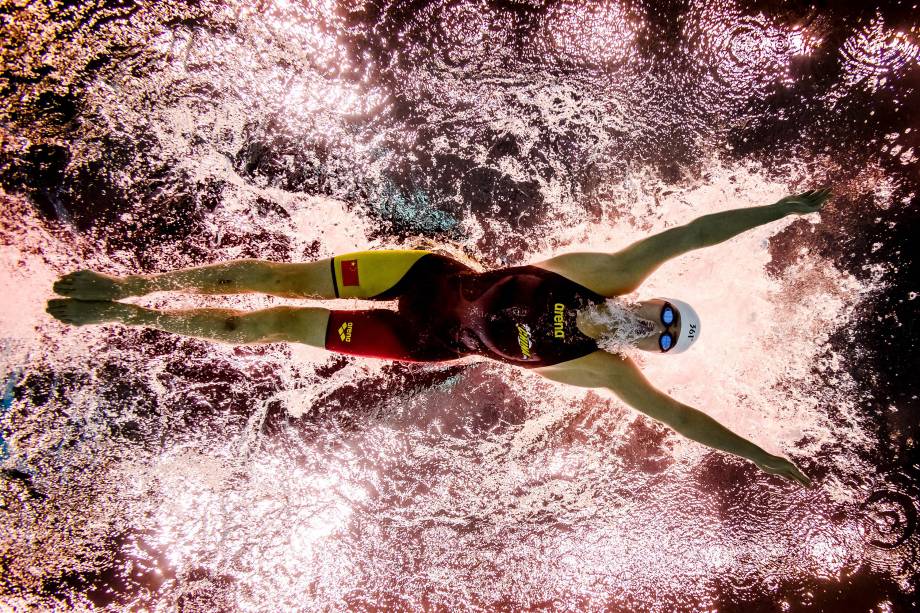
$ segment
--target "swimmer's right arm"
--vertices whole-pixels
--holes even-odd
[[[605,388],[611,391],[632,407],[670,427],[682,435],[706,445],[752,461],[765,472],[778,475],[810,487],[811,481],[787,459],[770,454],[752,442],[734,433],[706,414],[674,399],[653,387],[631,359],[602,351],[597,351],[589,355],[553,366],[534,369],[549,379],[583,387]]]

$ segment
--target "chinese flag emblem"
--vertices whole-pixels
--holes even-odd
[[[358,260],[344,260],[341,262],[342,280],[344,286],[359,286],[358,265]]]

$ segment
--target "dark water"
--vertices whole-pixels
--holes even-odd
[[[0,602],[11,608],[201,610],[536,610],[905,611],[917,608],[918,546],[918,278],[915,235],[920,216],[920,13],[912,2],[834,4],[699,2],[274,2],[0,4],[0,181],[3,314],[0,422]],[[70,330],[43,316],[54,276],[85,266],[120,274],[157,271],[242,257],[300,261],[357,248],[449,243],[488,266],[522,263],[585,245],[603,249],[711,211],[758,204],[816,185],[832,185],[837,195],[817,220],[797,219],[662,272],[663,285],[710,310],[710,343],[686,361],[648,364],[652,380],[803,467],[819,485],[806,493],[761,475],[752,466],[694,446],[604,397],[556,388],[493,364],[401,365],[334,357],[281,345],[232,348],[147,330],[112,327]],[[157,297],[143,303],[171,308],[207,304],[257,308],[276,300]],[[752,348],[733,326],[761,342]]]

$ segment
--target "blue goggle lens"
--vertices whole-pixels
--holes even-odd
[[[665,307],[662,311],[661,318],[663,324],[668,325],[673,324],[675,317],[673,309],[670,307]]]
[[[672,336],[666,333],[661,336],[659,340],[659,344],[661,349],[665,351],[671,348],[672,342]]]

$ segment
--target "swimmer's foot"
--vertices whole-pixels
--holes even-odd
[[[53,299],[48,301],[46,311],[61,322],[77,326],[117,321],[125,323],[130,323],[132,317],[140,308],[134,305],[124,303],[107,301],[93,301],[70,299]]]
[[[53,285],[53,290],[58,294],[81,300],[103,301],[110,300],[115,300],[144,293],[135,281],[135,277],[117,277],[95,272],[90,270],[80,270],[63,276]]]

